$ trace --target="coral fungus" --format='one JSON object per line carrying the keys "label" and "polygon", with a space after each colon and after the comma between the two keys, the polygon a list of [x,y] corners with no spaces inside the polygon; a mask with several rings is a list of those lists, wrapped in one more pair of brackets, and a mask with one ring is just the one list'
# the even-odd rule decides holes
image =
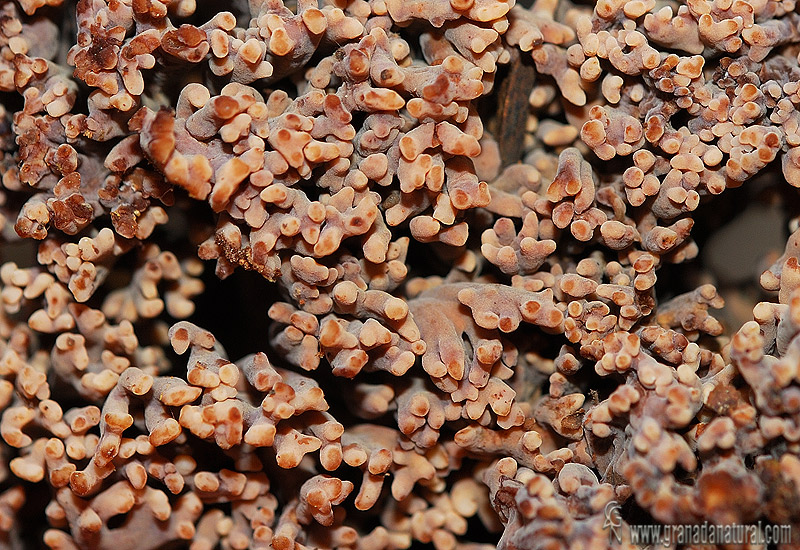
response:
{"label": "coral fungus", "polygon": [[[800,548],[800,212],[800,12],[794,0],[522,0],[0,0],[0,548],[115,550],[311,549],[396,550],[429,545],[437,550],[635,548],[632,525],[784,525],[782,548]],[[754,203],[790,235],[782,252],[740,224]],[[757,249],[741,269],[726,261],[748,245]]]}

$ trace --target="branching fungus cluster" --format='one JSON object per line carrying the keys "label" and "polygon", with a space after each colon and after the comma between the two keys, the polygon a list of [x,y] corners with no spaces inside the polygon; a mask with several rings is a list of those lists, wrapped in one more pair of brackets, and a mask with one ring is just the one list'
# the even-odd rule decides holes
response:
{"label": "branching fungus cluster", "polygon": [[[437,550],[609,548],[608,504],[620,503],[623,522],[792,524],[800,546],[800,234],[798,211],[782,210],[783,224],[793,230],[782,256],[765,251],[761,293],[741,326],[724,327],[714,312],[725,304],[713,275],[697,261],[710,208],[757,180],[782,197],[800,186],[800,12],[795,0],[537,0],[516,5],[514,0],[1,0],[0,6],[0,228],[4,242],[0,287],[0,549],[46,547],[52,550],[269,549],[397,550],[429,544]],[[239,302],[221,307],[209,291],[247,280]],[[253,323],[262,328],[256,341],[237,341]],[[618,548],[635,548],[625,530]],[[224,348],[248,350],[244,357],[230,357]]]}

